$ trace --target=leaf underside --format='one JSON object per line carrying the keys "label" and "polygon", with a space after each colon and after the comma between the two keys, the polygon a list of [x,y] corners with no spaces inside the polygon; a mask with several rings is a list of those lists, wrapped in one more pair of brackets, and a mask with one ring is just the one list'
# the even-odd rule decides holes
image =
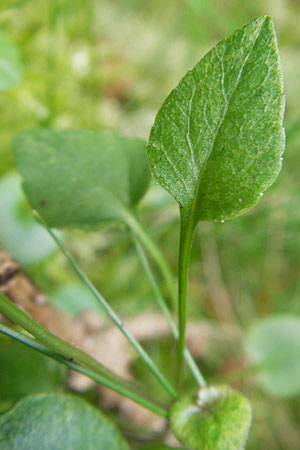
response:
{"label": "leaf underside", "polygon": [[32,207],[37,211],[50,227],[75,227],[89,229],[95,229],[118,222],[126,222],[126,215],[134,208],[144,195],[148,187],[150,179],[150,174],[145,153],[145,140],[129,138],[106,131],[77,130],[55,131],[42,129],[21,132],[17,137],[14,143],[14,152],[19,170],[23,178],[23,186]]}
{"label": "leaf underside", "polygon": [[263,192],[274,182],[281,168],[281,156],[284,150],[285,135],[282,126],[284,110],[284,101],[281,69],[276,37],[273,24],[269,17],[259,17],[220,42],[200,60],[198,64],[184,76],[176,88],[170,93],[157,115],[150,136],[148,147],[148,159],[153,176],[177,201],[182,208],[191,212],[195,223],[200,220],[219,221],[234,217],[246,211],[258,202]]}

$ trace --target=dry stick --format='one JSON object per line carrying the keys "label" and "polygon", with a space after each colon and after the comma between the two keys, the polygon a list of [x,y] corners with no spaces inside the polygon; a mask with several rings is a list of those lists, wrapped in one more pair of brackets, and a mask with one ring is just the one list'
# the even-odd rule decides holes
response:
{"label": "dry stick", "polygon": [[[174,321],[166,303],[162,295],[159,287],[156,281],[148,261],[142,247],[133,232],[131,236],[141,263],[144,270],[152,288],[155,298],[159,307],[162,311],[176,340],[178,340],[179,334],[178,329]],[[184,353],[184,357],[189,367],[197,382],[200,387],[204,387],[206,383],[198,367],[191,354],[187,348],[185,348]]]}
{"label": "dry stick", "polygon": [[0,323],[0,332],[10,337],[49,357],[55,360],[73,370],[87,376],[103,386],[112,390],[159,415],[168,418],[168,412],[125,386],[126,380],[122,381],[122,383],[114,381],[113,377],[107,378],[96,372],[73,361],[71,357],[66,357],[60,354],[50,350],[46,347],[40,344],[33,338],[18,332]]}

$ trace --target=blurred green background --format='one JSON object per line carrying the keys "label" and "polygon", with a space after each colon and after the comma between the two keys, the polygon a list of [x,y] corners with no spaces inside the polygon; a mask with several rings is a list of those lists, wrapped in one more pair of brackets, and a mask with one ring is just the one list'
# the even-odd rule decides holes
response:
{"label": "blurred green background", "polygon": [[[241,1],[237,0],[72,0],[2,0],[0,7],[0,29],[13,39],[19,49],[23,66],[23,79],[13,88],[0,94],[1,145],[0,151],[0,242],[20,260],[34,278],[61,308],[75,314],[93,303],[86,293],[76,285],[77,281],[62,255],[56,252],[45,236],[33,223],[19,189],[17,179],[7,175],[15,169],[10,147],[13,137],[21,129],[37,127],[110,129],[127,135],[147,137],[157,111],[166,96],[190,67],[216,42],[258,15],[269,14],[275,21],[285,78],[287,147],[282,171],[277,181],[255,209],[243,216],[223,224],[204,223],[199,226],[192,253],[189,316],[192,320],[204,319],[214,327],[231,326],[241,336],[257,319],[287,313],[300,316],[300,89],[300,2],[296,0]],[[211,341],[199,364],[210,381],[224,381],[226,377],[247,395],[254,407],[254,422],[247,449],[300,450],[300,394],[285,399],[265,393],[252,378],[236,371],[245,365],[240,336],[233,342]],[[124,317],[155,309],[151,291],[144,277],[126,231],[119,229],[87,234],[77,231],[65,233],[66,243],[104,295]],[[170,196],[154,183],[142,204],[142,216],[152,234],[159,242],[176,276],[178,237],[178,210]],[[146,344],[151,352],[168,368],[168,344],[154,340]],[[151,384],[142,368],[136,363],[135,372]],[[77,295],[77,301],[73,311],[69,300]]]}

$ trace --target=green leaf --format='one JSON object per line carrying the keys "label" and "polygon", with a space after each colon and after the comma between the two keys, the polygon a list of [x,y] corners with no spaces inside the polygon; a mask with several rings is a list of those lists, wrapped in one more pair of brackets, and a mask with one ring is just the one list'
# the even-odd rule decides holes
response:
{"label": "green leaf", "polygon": [[195,224],[200,220],[221,221],[234,217],[246,211],[258,202],[263,192],[274,182],[281,168],[281,156],[284,150],[284,132],[282,125],[284,110],[284,97],[282,91],[282,75],[276,37],[273,24],[270,18],[266,16],[254,20],[219,43],[202,58],[199,63],[183,77],[179,84],[168,96],[157,115],[150,136],[148,148],[148,157],[152,173],[157,180],[177,201],[190,221]]}
{"label": "green leaf", "polygon": [[180,441],[184,445],[193,450],[240,450],[244,449],[251,423],[252,417],[250,405],[246,398],[237,392],[226,386],[218,387],[207,387],[200,390],[196,402],[189,398],[181,399],[171,408],[170,415],[171,427],[175,435]]}
{"label": "green leaf", "polygon": [[279,316],[263,320],[254,325],[250,330],[246,338],[245,345],[246,351],[251,361],[258,366],[258,379],[260,383],[266,391],[272,394],[280,396],[291,396],[300,393],[300,318],[292,316]]}
{"label": "green leaf", "polygon": [[118,222],[126,222],[128,217],[146,192],[150,178],[150,174],[145,153],[145,142],[141,139],[134,139],[121,136],[105,131],[74,130],[62,131],[52,131],[43,129],[21,132],[15,140],[14,151],[18,168],[24,180],[24,189],[32,206],[42,217],[50,227],[74,227],[92,229]]}
{"label": "green leaf", "polygon": [[33,216],[29,205],[20,186],[20,178],[15,174],[10,174],[0,178],[0,210],[4,212],[1,216],[0,227],[0,242],[5,243],[5,249],[15,257],[22,266],[27,266],[37,262],[41,261],[50,255],[56,248],[55,244],[46,231],[41,225],[37,223]]}
{"label": "green leaf", "polygon": [[15,401],[27,395],[40,393],[53,392],[61,387],[65,377],[65,370],[63,366],[48,358],[32,350],[21,343],[15,341],[1,334],[0,337],[0,401]]}
{"label": "green leaf", "polygon": [[22,66],[18,50],[13,41],[4,33],[0,31],[0,91],[8,89],[12,87],[21,80],[22,73]]}
{"label": "green leaf", "polygon": [[120,450],[130,450],[119,432],[111,422],[96,409],[79,398],[63,395],[40,395],[25,398],[21,401],[9,412],[0,417],[0,450],[10,450],[14,449],[23,450],[97,450],[101,449]]}

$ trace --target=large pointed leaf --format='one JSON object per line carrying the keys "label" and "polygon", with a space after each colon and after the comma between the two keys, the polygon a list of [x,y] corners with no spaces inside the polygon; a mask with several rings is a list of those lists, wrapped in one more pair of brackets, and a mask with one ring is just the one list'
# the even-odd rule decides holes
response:
{"label": "large pointed leaf", "polygon": [[103,131],[75,130],[61,131],[39,130],[21,132],[15,140],[14,151],[18,168],[23,178],[25,191],[31,204],[51,227],[72,227],[95,228],[117,222],[126,222],[126,216],[136,205],[145,193],[148,187],[150,175],[145,154],[145,142],[141,139],[132,139],[109,132]]}
{"label": "large pointed leaf", "polygon": [[22,72],[22,66],[18,50],[16,46],[12,40],[4,33],[0,31],[0,91],[11,88],[20,80]]}
{"label": "large pointed leaf", "polygon": [[23,450],[97,450],[103,449],[118,450],[130,450],[118,431],[112,423],[97,410],[79,398],[63,395],[41,395],[28,397],[21,401],[9,412],[0,417],[0,450],[10,450],[14,449]]}
{"label": "large pointed leaf", "polygon": [[162,186],[172,194],[192,222],[196,223],[200,220],[220,221],[233,217],[246,211],[257,203],[262,194],[274,181],[281,167],[281,156],[284,150],[284,132],[282,126],[284,107],[284,98],[282,92],[282,75],[275,33],[272,21],[269,17],[259,17],[217,44],[212,50],[208,52],[192,70],[187,73],[167,98],[157,115],[150,136],[148,148],[148,157],[153,175]]}
{"label": "large pointed leaf", "polygon": [[171,427],[176,437],[186,446],[191,450],[240,450],[244,449],[251,423],[252,417],[250,405],[246,398],[237,392],[226,386],[208,387],[200,389],[197,400],[187,398],[179,400],[172,408],[170,412]]}
{"label": "large pointed leaf", "polygon": [[279,316],[265,319],[258,322],[251,328],[246,338],[246,351],[251,361],[258,366],[258,380],[265,390],[273,395],[282,396],[288,396],[295,395],[300,393],[300,318],[293,316]]}

